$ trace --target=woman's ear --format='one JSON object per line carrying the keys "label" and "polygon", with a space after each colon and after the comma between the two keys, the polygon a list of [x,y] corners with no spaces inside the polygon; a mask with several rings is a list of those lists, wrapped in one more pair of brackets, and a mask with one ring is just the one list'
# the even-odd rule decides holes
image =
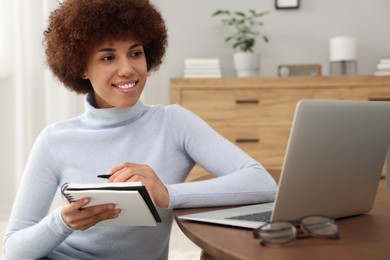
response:
{"label": "woman's ear", "polygon": [[88,79],[88,77],[84,74],[80,76],[83,78],[81,79]]}

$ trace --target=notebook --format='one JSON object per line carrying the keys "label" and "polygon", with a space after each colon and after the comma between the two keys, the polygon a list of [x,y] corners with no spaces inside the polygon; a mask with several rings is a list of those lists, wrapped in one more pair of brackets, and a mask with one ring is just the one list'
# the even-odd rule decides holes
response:
{"label": "notebook", "polygon": [[96,226],[156,226],[157,222],[161,222],[160,217],[153,203],[152,202],[146,189],[141,182],[125,182],[121,183],[115,182],[108,182],[104,183],[84,184],[67,183],[62,186],[61,190],[63,195],[67,198],[70,203],[85,197],[90,197],[91,200],[87,207],[100,204],[113,203],[121,210],[120,216],[114,219],[105,220],[96,224]]}
{"label": "notebook", "polygon": [[[297,104],[284,160],[279,181],[277,194],[274,202],[199,213],[180,216],[181,219],[206,222],[248,228],[257,228],[266,221],[287,220],[295,220],[308,215],[323,215],[335,218],[347,217],[367,213],[372,208],[382,171],[390,139],[390,102],[370,101],[302,100]],[[265,215],[265,219],[253,220],[259,216]]]}

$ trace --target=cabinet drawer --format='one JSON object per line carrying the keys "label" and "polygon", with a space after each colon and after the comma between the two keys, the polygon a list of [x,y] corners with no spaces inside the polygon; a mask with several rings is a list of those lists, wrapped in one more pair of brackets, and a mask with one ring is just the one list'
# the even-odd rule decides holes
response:
{"label": "cabinet drawer", "polygon": [[300,99],[313,97],[313,89],[260,89],[262,90],[248,89],[185,89],[182,93],[182,105],[195,113],[204,119],[214,127],[221,126],[267,126],[271,125],[278,126],[289,126],[292,120],[296,104]]}
{"label": "cabinet drawer", "polygon": [[377,100],[390,101],[390,87],[372,87],[346,88],[339,88],[330,90],[325,88],[320,88],[315,90],[314,94],[314,98],[319,99],[328,99],[351,100]]}
{"label": "cabinet drawer", "polygon": [[[281,169],[283,162],[289,134],[290,128],[286,127],[270,127],[238,128],[225,128],[215,128],[218,132],[230,141],[234,143],[253,158],[262,164],[267,170],[274,169]],[[190,181],[199,178],[208,174],[205,170],[198,165],[196,165],[186,180]],[[279,176],[272,176],[277,180]]]}
{"label": "cabinet drawer", "polygon": [[252,157],[269,169],[281,168],[283,161],[288,139],[290,128],[288,127],[256,127],[252,128],[217,128],[216,130],[226,138],[235,144]]}
{"label": "cabinet drawer", "polygon": [[369,87],[365,88],[357,88],[353,89],[352,94],[355,98],[355,99],[368,100],[369,100],[390,101],[390,87]]}

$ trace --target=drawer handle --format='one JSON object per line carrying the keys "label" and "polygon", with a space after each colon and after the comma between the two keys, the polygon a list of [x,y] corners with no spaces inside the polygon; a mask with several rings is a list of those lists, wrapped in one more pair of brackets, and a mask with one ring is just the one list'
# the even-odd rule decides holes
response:
{"label": "drawer handle", "polygon": [[390,101],[390,98],[383,97],[385,98],[370,98],[367,100],[372,101]]}
{"label": "drawer handle", "polygon": [[236,104],[258,104],[259,102],[259,100],[236,100],[236,102],[235,100]]}
{"label": "drawer handle", "polygon": [[236,142],[239,143],[259,143],[260,141],[260,139],[256,138],[239,138],[241,139],[236,139]]}

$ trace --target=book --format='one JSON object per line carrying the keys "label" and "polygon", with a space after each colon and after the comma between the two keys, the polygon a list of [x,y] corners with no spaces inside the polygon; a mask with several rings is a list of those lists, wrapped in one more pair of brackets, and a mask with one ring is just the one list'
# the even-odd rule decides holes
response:
{"label": "book", "polygon": [[387,71],[385,70],[381,71],[375,71],[374,74],[376,76],[390,76],[390,70]]}
{"label": "book", "polygon": [[182,77],[187,78],[221,78],[221,75],[215,74],[192,74],[194,75],[188,74],[186,74]]}
{"label": "book", "polygon": [[218,58],[187,58],[184,60],[185,64],[218,64],[218,66],[220,62]]}
{"label": "book", "polygon": [[70,203],[85,197],[90,197],[91,199],[90,203],[85,206],[88,207],[108,203],[114,203],[116,207],[121,209],[121,213],[117,218],[101,221],[95,226],[156,226],[158,222],[162,221],[144,185],[140,182],[125,182],[121,183],[115,182],[107,182],[105,183],[94,183],[90,184],[72,183],[66,183],[61,188],[61,192]]}
{"label": "book", "polygon": [[377,64],[377,69],[380,70],[390,70],[390,62],[388,63],[381,63]]}
{"label": "book", "polygon": [[384,57],[380,59],[379,63],[390,63],[390,57]]}
{"label": "book", "polygon": [[203,74],[210,74],[219,75],[221,74],[221,70],[219,69],[206,69],[202,68],[200,69],[185,69],[184,72],[186,75]]}
{"label": "book", "polygon": [[221,73],[220,62],[218,58],[186,58],[184,61],[184,73],[183,73],[185,78],[217,78],[221,77]]}
{"label": "book", "polygon": [[380,58],[380,59],[376,67],[377,70],[374,73],[375,76],[390,76],[390,57],[385,56],[385,57]]}

